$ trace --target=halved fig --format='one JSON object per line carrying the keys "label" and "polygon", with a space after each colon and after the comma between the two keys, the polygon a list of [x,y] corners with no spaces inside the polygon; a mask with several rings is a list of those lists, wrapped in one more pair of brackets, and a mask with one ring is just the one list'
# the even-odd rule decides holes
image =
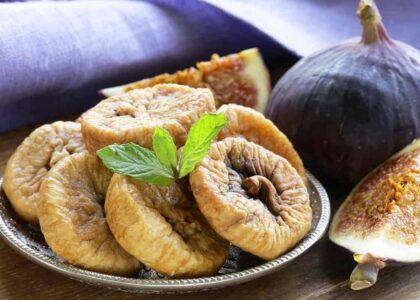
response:
{"label": "halved fig", "polygon": [[241,138],[227,138],[212,145],[208,154],[196,167],[190,175],[190,183],[195,198],[201,211],[215,231],[233,244],[248,252],[267,260],[273,259],[295,246],[311,228],[312,212],[309,201],[309,196],[301,177],[286,159],[273,153],[258,145]]}
{"label": "halved fig", "polygon": [[191,125],[197,121],[203,114],[215,111],[214,100],[210,89],[197,89],[175,84],[161,84],[153,87],[133,91],[101,101],[99,104],[82,115],[82,135],[87,148],[92,153],[105,146],[115,143],[123,144],[124,143],[133,142],[149,149],[152,145],[152,135],[156,127],[163,127],[171,134],[178,148],[184,144]]}
{"label": "halved fig", "polygon": [[25,220],[35,225],[38,225],[38,211],[37,207],[39,199],[39,192],[40,186],[51,167],[63,158],[75,153],[85,150],[85,148],[82,140],[80,124],[73,122],[65,122],[59,121],[54,123],[41,126],[33,131],[21,144],[10,158],[7,163],[4,176],[3,188],[11,204],[18,215]]}
{"label": "halved fig", "polygon": [[41,187],[40,195],[39,210],[40,227],[47,243],[55,253],[71,264],[94,271],[117,275],[133,275],[140,267],[140,263],[130,255],[117,243],[107,225],[103,209],[103,203],[112,173],[104,167],[98,158],[85,152],[69,156],[62,160],[50,170]]}
{"label": "halved fig", "polygon": [[352,191],[342,204],[336,213],[330,226],[329,235],[330,240],[354,253],[354,259],[358,264],[351,276],[350,281],[352,289],[361,289],[369,287],[376,282],[379,269],[394,261],[408,263],[420,261],[420,176],[420,140],[417,140],[379,166],[364,178]]}
{"label": "halved fig", "polygon": [[253,142],[287,159],[291,165],[295,168],[301,177],[306,181],[305,170],[301,159],[289,140],[272,122],[264,117],[264,115],[252,109],[238,105],[232,104],[221,106],[218,110],[218,112],[224,112],[227,120],[227,126],[221,130],[218,136],[218,140],[222,140],[228,137],[242,137],[249,141]]}
{"label": "halved fig", "polygon": [[214,95],[217,107],[223,104],[231,103],[235,103],[250,107],[262,112],[265,108],[270,92],[270,84],[269,73],[257,48],[252,48],[233,54],[222,57],[216,54],[213,54],[210,61],[197,63],[196,68],[192,67],[179,71],[173,74],[166,73],[121,86],[103,89],[99,92],[108,97],[121,94],[134,89],[149,87],[162,83],[173,83],[191,86],[195,88],[204,87],[211,89]]}
{"label": "halved fig", "polygon": [[115,237],[124,249],[149,267],[169,276],[183,278],[211,275],[217,272],[226,260],[228,253],[228,243],[215,233],[202,216],[193,199],[188,196],[188,191],[181,189],[177,183],[168,187],[139,182],[121,175],[114,174],[108,190],[105,206],[108,224]]}

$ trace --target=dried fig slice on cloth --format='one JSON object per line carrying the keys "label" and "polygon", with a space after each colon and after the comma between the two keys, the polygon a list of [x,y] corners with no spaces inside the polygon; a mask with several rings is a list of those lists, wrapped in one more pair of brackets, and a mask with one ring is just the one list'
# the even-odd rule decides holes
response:
{"label": "dried fig slice on cloth", "polygon": [[124,85],[105,89],[99,91],[106,97],[112,96],[124,93],[134,89],[149,87],[162,83],[174,83],[191,86],[195,88],[204,87],[211,89],[214,95],[217,107],[223,104],[230,103],[235,103],[251,107],[260,111],[264,111],[270,92],[270,82],[269,73],[265,65],[261,55],[257,48],[252,48],[233,54],[221,57],[217,54],[213,54],[210,61],[196,63],[196,67],[191,67],[172,74],[165,73],[160,75]]}
{"label": "dried fig slice on cloth", "polygon": [[311,227],[312,213],[310,206],[308,193],[301,177],[286,159],[273,153],[258,145],[241,138],[227,138],[212,145],[207,157],[202,160],[190,175],[190,183],[194,196],[201,211],[215,231],[235,245],[248,252],[267,260],[275,258],[291,248],[304,237]]}
{"label": "dried fig slice on cloth", "polygon": [[218,110],[218,112],[224,112],[227,120],[227,126],[218,134],[218,141],[228,137],[242,137],[249,141],[253,142],[285,158],[296,169],[300,176],[306,180],[305,170],[301,159],[286,135],[285,135],[269,120],[264,117],[264,115],[252,109],[243,106],[232,104],[221,106]]}
{"label": "dried fig slice on cloth", "polygon": [[164,127],[172,136],[177,146],[182,146],[185,142],[190,127],[203,114],[215,111],[214,99],[210,90],[206,89],[196,89],[174,84],[161,84],[154,87],[131,91],[131,92],[103,100],[98,105],[84,113],[82,117],[82,134],[88,150],[93,152],[105,146],[115,143],[121,144],[131,142],[136,143],[144,147],[150,148],[152,144],[152,137],[155,127]]}
{"label": "dried fig slice on cloth", "polygon": [[106,192],[112,173],[104,167],[98,158],[85,152],[66,157],[52,168],[41,186],[39,208],[39,214],[41,230],[48,244],[55,253],[70,263],[90,270],[117,275],[133,275],[140,267],[140,263],[120,246],[113,236],[107,225],[103,209],[103,204]]}
{"label": "dried fig slice on cloth", "polygon": [[25,220],[34,224],[38,224],[38,217],[37,206],[39,199],[39,192],[40,186],[50,168],[63,158],[75,153],[85,150],[82,139],[80,124],[73,122],[65,122],[60,121],[50,124],[44,125],[34,130],[21,144],[10,158],[7,163],[4,176],[3,188],[9,200],[17,214]]}
{"label": "dried fig slice on cloth", "polygon": [[114,174],[108,190],[105,206],[108,224],[115,237],[124,249],[149,267],[169,276],[181,278],[195,277],[211,275],[217,272],[226,260],[228,253],[228,242],[222,239],[208,224],[198,209],[194,200],[188,196],[188,191],[182,190],[177,183],[170,186],[161,186],[140,182],[118,174]]}

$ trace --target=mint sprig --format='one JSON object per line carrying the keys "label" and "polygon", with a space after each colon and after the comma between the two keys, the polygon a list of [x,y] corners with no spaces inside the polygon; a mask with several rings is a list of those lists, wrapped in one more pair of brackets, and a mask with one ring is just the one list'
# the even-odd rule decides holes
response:
{"label": "mint sprig", "polygon": [[218,114],[207,114],[203,116],[191,127],[187,140],[183,149],[179,167],[179,177],[181,178],[192,172],[196,164],[202,160],[207,154],[212,141],[222,128],[226,127],[226,118],[223,112]]}
{"label": "mint sprig", "polygon": [[120,145],[116,144],[105,147],[97,151],[97,154],[107,168],[113,172],[129,176],[137,180],[159,185],[171,185],[174,181],[174,175],[172,169],[168,168],[159,161],[154,151],[144,148],[132,143]]}
{"label": "mint sprig", "polygon": [[154,130],[153,139],[153,149],[155,153],[161,164],[172,170],[176,170],[177,164],[177,149],[175,144],[171,136],[168,131],[162,128],[158,127]]}
{"label": "mint sprig", "polygon": [[120,145],[114,144],[103,148],[97,151],[97,154],[107,168],[113,172],[132,177],[137,180],[158,185],[169,185],[193,171],[196,164],[200,162],[207,154],[212,141],[226,124],[226,119],[224,113],[217,114],[207,114],[201,117],[191,128],[179,161],[177,158],[177,150],[174,142],[169,132],[162,128],[158,127],[155,130],[153,136],[153,150],[148,149],[132,143]]}

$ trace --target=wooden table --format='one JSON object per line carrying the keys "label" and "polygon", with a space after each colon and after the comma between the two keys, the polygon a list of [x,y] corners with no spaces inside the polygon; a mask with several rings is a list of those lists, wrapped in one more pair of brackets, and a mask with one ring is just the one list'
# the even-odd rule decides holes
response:
{"label": "wooden table", "polygon": [[[325,237],[293,264],[271,275],[237,286],[228,287],[220,290],[180,295],[152,295],[130,294],[87,285],[74,281],[43,268],[27,260],[16,253],[0,239],[0,299],[93,299],[221,299],[316,299],[420,299],[420,264],[381,270],[377,284],[371,288],[363,291],[351,291],[348,284],[348,277],[354,266],[352,258],[341,251]],[[20,143],[39,124],[0,134],[0,174],[3,174],[6,162],[14,150]],[[335,195],[332,200],[333,213],[339,204],[333,200],[343,198]]]}

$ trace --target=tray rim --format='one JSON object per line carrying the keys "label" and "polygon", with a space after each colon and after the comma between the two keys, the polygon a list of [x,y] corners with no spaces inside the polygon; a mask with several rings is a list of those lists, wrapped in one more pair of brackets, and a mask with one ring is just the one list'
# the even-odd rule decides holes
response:
{"label": "tray rim", "polygon": [[[314,229],[294,248],[278,258],[254,267],[234,273],[222,275],[189,279],[146,279],[132,278],[110,275],[82,269],[68,264],[59,262],[29,247],[19,239],[9,230],[5,220],[0,216],[0,236],[9,246],[21,255],[31,261],[37,264],[74,280],[95,285],[129,292],[146,293],[171,293],[181,292],[181,293],[214,289],[242,283],[270,274],[284,267],[311,248],[317,241],[323,237],[326,232],[329,223],[331,212],[329,197],[325,189],[322,185],[310,172],[306,170],[308,180],[314,187],[319,196],[321,204],[321,210],[318,223]],[[4,179],[0,176],[0,188]]]}

